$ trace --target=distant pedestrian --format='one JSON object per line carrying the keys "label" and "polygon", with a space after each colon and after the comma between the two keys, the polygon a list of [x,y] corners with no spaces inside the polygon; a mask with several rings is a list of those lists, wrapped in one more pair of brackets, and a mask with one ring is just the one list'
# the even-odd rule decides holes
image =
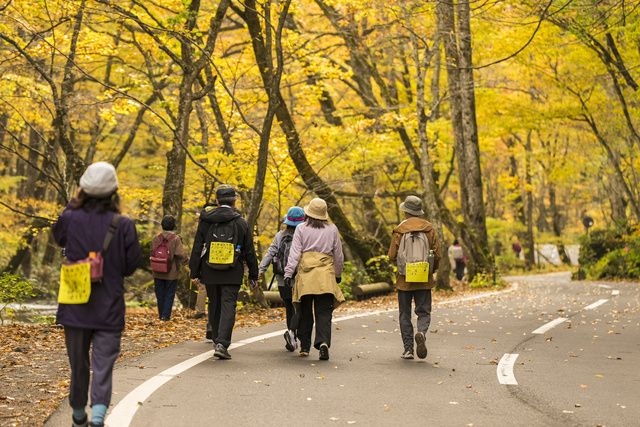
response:
{"label": "distant pedestrian", "polygon": [[516,239],[512,244],[512,250],[514,254],[517,259],[520,259],[520,254],[522,250],[522,246],[521,245]]}
{"label": "distant pedestrian", "polygon": [[298,327],[298,337],[300,341],[300,356],[305,357],[309,355],[313,330],[315,321],[315,334],[313,345],[319,352],[319,360],[328,360],[331,345],[332,321],[333,310],[345,300],[339,285],[341,281],[344,260],[341,241],[337,227],[328,221],[327,203],[322,198],[314,198],[304,208],[305,222],[296,227],[284,275],[285,286],[289,286],[297,268],[297,273],[293,287],[292,300],[300,311],[300,319]]}
{"label": "distant pedestrian", "polygon": [[[300,207],[294,206],[289,208],[283,222],[286,228],[277,232],[265,255],[259,265],[259,279],[262,279],[269,266],[272,265],[273,274],[278,286],[278,292],[284,303],[285,307],[287,330],[284,335],[285,343],[285,348],[292,353],[297,347],[296,333],[297,327],[297,321],[294,326],[294,308],[292,300],[292,289],[290,281],[288,286],[285,285],[284,277],[287,260],[289,254],[294,232],[297,226],[303,223],[305,219],[304,210]],[[295,278],[295,271],[294,274],[292,278]]]}
{"label": "distant pedestrian", "polygon": [[[196,286],[196,293],[197,293],[195,305],[195,312],[192,318],[199,319],[207,316],[206,308],[207,298],[206,287],[202,282],[196,281],[198,282],[193,282]],[[218,204],[214,201],[212,202],[207,202],[203,208],[211,207],[211,210],[215,208]],[[206,338],[210,340],[211,339],[211,329],[210,324],[211,323],[207,322],[207,329]]]}
{"label": "distant pedestrian", "polygon": [[[435,284],[433,273],[437,270],[441,254],[441,248],[434,229],[431,223],[422,217],[424,213],[421,198],[409,195],[400,206],[400,210],[404,212],[405,219],[393,230],[391,243],[388,251],[388,255],[391,261],[399,265],[401,253],[401,242],[404,237],[419,239],[427,238],[429,248],[433,253],[433,262],[429,268],[426,280],[417,282],[410,281],[406,273],[399,270],[396,279],[396,288],[398,293],[399,315],[399,323],[404,350],[401,356],[404,359],[414,359],[414,338],[415,340],[417,356],[422,359],[427,357],[426,334],[430,325],[431,317],[432,300],[431,289]],[[414,328],[412,322],[412,300],[415,304],[415,313],[417,317],[417,331],[414,336]]]}
{"label": "distant pedestrian", "polygon": [[[120,200],[117,192],[118,182],[115,168],[107,162],[96,162],[89,166],[79,180],[79,192],[69,203],[53,226],[53,236],[57,244],[63,247],[66,259],[71,262],[83,260],[92,254],[100,254],[102,258],[102,276],[100,280],[91,283],[88,302],[72,301],[59,304],[56,317],[56,323],[64,326],[65,342],[71,371],[69,401],[73,411],[72,426],[86,426],[88,422],[86,409],[89,393],[89,385],[92,412],[91,425],[99,427],[104,425],[104,418],[111,401],[113,366],[120,352],[121,337],[125,324],[124,276],[131,276],[140,265],[141,251],[135,226],[132,220],[120,214]],[[85,273],[87,283],[91,282],[89,268]]]}
{"label": "distant pedestrian", "polygon": [[258,265],[253,242],[253,237],[246,221],[235,208],[236,198],[235,189],[228,185],[220,185],[216,191],[217,207],[207,206],[201,212],[189,263],[191,272],[191,277],[196,283],[201,282],[205,284],[209,300],[208,315],[212,330],[212,337],[214,345],[214,357],[221,359],[231,359],[228,349],[231,343],[232,333],[235,322],[237,301],[245,270],[245,264],[248,269],[249,280],[252,288],[257,285]]}
{"label": "distant pedestrian", "polygon": [[186,252],[180,236],[176,232],[176,221],[174,217],[170,215],[165,215],[161,222],[162,232],[155,236],[151,243],[151,254],[159,247],[166,247],[168,256],[167,263],[167,268],[158,270],[152,267],[152,272],[154,279],[154,289],[157,301],[159,320],[166,321],[170,320],[175,297],[179,274],[181,267],[188,262],[188,256]]}
{"label": "distant pedestrian", "polygon": [[450,262],[451,267],[454,271],[457,280],[462,280],[464,276],[466,265],[465,257],[463,249],[458,240],[459,239],[455,239],[451,245],[448,250],[448,255]]}

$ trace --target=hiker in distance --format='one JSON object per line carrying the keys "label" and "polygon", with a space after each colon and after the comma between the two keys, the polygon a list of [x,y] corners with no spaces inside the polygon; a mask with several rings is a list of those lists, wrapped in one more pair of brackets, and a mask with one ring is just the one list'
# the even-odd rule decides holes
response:
{"label": "hiker in distance", "polygon": [[[285,348],[292,353],[297,347],[296,333],[297,327],[297,317],[294,323],[294,308],[292,300],[292,292],[291,281],[287,287],[284,281],[285,268],[290,250],[291,244],[296,227],[304,222],[305,216],[303,209],[297,206],[289,208],[283,222],[286,227],[276,233],[273,240],[266,253],[259,265],[259,279],[263,279],[266,271],[271,263],[273,275],[272,281],[276,280],[279,294],[285,304],[286,322],[287,330],[284,335],[285,343]],[[295,278],[295,271],[292,277]]]}
{"label": "hiker in distance", "polygon": [[291,286],[293,276],[297,269],[292,296],[293,303],[300,309],[300,318],[298,326],[298,337],[300,341],[300,356],[305,357],[309,355],[312,334],[315,321],[315,334],[313,345],[319,352],[319,360],[328,360],[331,343],[332,319],[333,310],[345,300],[339,285],[343,269],[343,259],[342,245],[337,227],[328,221],[327,203],[322,199],[314,198],[304,208],[305,222],[296,227],[284,275],[285,286]]}
{"label": "hiker in distance", "polygon": [[[107,162],[97,162],[90,165],[80,178],[78,192],[61,214],[53,226],[53,236],[57,244],[64,248],[64,254],[67,261],[62,268],[56,324],[64,325],[65,342],[71,371],[69,401],[72,411],[72,426],[103,426],[106,412],[111,402],[112,392],[112,376],[114,364],[120,352],[121,338],[125,323],[124,277],[132,275],[140,265],[141,251],[135,226],[132,220],[120,214],[120,200],[117,192],[118,182],[115,168]],[[86,410],[89,395],[92,412],[89,422]],[[66,267],[74,268],[84,263],[83,270],[65,272]],[[81,297],[77,291],[81,288],[87,289]],[[90,256],[94,261],[93,276],[91,265]]]}
{"label": "hiker in distance", "polygon": [[454,271],[457,280],[462,280],[464,276],[466,265],[465,257],[463,248],[460,244],[458,239],[454,239],[453,243],[448,249],[448,255],[452,271]]}
{"label": "hiker in distance", "polygon": [[220,185],[216,191],[217,206],[207,206],[201,211],[189,262],[191,279],[205,284],[207,295],[209,299],[208,316],[211,324],[214,347],[214,357],[221,359],[231,359],[228,349],[231,343],[232,333],[235,322],[237,301],[240,288],[242,284],[246,264],[248,271],[250,286],[256,288],[258,275],[258,265],[251,232],[246,221],[235,208],[237,198],[235,189],[228,185]]}
{"label": "hiker in distance", "polygon": [[176,232],[176,222],[174,217],[170,215],[165,215],[161,222],[162,232],[155,236],[151,243],[151,249],[150,264],[154,280],[154,289],[157,301],[158,316],[161,321],[166,321],[170,320],[176,292],[180,268],[188,262],[188,256],[183,245],[181,237]]}
{"label": "hiker in distance", "polygon": [[[435,283],[433,273],[437,270],[441,255],[441,248],[434,229],[430,222],[423,218],[424,214],[421,199],[416,196],[410,195],[400,205],[400,209],[404,214],[405,219],[393,230],[391,243],[388,251],[388,255],[391,261],[396,263],[398,270],[396,278],[396,287],[398,295],[399,315],[399,323],[404,350],[401,356],[404,359],[414,359],[414,338],[417,356],[422,359],[427,358],[426,336],[431,320],[432,297],[431,290]],[[415,313],[417,317],[416,334],[412,322],[412,301],[415,305]]]}

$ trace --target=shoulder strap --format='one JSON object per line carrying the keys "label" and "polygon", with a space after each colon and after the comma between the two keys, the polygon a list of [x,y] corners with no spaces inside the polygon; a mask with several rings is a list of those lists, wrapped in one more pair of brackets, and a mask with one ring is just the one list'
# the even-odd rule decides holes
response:
{"label": "shoulder strap", "polygon": [[106,252],[110,244],[114,234],[118,227],[119,221],[120,223],[121,215],[117,213],[113,216],[113,217],[108,229],[105,239],[103,243],[102,252]]}

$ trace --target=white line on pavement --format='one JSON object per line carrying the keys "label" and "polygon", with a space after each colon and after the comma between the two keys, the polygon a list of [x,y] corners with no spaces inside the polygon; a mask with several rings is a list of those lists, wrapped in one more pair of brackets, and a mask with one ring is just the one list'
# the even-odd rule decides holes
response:
{"label": "white line on pavement", "polygon": [[[115,406],[106,419],[105,424],[108,426],[128,427],[138,409],[140,402],[144,402],[158,389],[170,380],[196,365],[212,357],[214,351],[211,350],[193,357],[169,368],[144,382],[130,392]],[[233,343],[229,346],[229,350],[249,344],[282,335],[285,329],[249,338]],[[391,309],[378,311],[352,314],[333,319],[333,322],[338,322],[363,317],[386,313],[398,309]]]}
{"label": "white line on pavement", "polygon": [[611,295],[614,296],[618,296],[620,295],[620,291],[618,290],[612,290]]}
{"label": "white line on pavement", "polygon": [[607,299],[601,299],[589,305],[584,308],[586,310],[592,310],[607,302],[609,300]]}
{"label": "white line on pavement", "polygon": [[513,370],[514,365],[517,358],[519,354],[513,354],[505,353],[502,357],[498,364],[497,370],[497,374],[498,380],[500,384],[509,385],[517,385],[518,383],[514,375]]}
{"label": "white line on pavement", "polygon": [[538,328],[531,333],[535,334],[543,334],[547,331],[560,324],[568,320],[568,318],[564,318],[560,317],[562,318],[557,318],[552,321],[549,322]]}
{"label": "white line on pavement", "polygon": [[[214,356],[212,350],[206,352],[193,357],[169,368],[144,382],[130,392],[121,400],[116,405],[106,418],[105,425],[117,427],[128,427],[139,407],[140,403],[148,399],[156,390],[175,377],[194,366]],[[231,344],[229,349],[237,348],[249,344],[282,335],[285,330],[283,329],[277,331],[245,339]],[[479,299],[492,296],[517,289],[517,284],[514,284],[511,289],[505,291],[491,292],[479,294],[474,296],[442,301],[437,305],[444,305],[455,302],[460,302]],[[397,307],[392,309],[382,310],[371,312],[365,312],[342,316],[333,319],[333,323],[357,318],[377,315],[397,311]]]}

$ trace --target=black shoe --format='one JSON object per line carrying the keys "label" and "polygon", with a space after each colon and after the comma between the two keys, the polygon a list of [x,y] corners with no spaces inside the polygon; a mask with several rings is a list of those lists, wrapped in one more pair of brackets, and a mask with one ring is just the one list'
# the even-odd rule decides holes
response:
{"label": "black shoe", "polygon": [[216,344],[214,353],[214,357],[218,358],[219,359],[226,360],[231,359],[231,355],[230,355],[225,347],[221,344]]}
{"label": "black shoe", "polygon": [[205,317],[205,313],[203,312],[199,312],[195,313],[192,317],[192,319],[199,319]]}
{"label": "black shoe", "polygon": [[290,352],[291,352],[295,351],[297,347],[297,343],[294,332],[290,330],[287,330],[284,334],[285,343],[286,341],[285,348]]}
{"label": "black shoe", "polygon": [[72,427],[87,427],[88,425],[88,419],[86,413],[83,419],[79,421],[74,418],[72,414]]}
{"label": "black shoe", "polygon": [[323,343],[319,345],[319,351],[320,355],[319,356],[319,360],[329,360],[329,349],[327,344]]}
{"label": "black shoe", "polygon": [[423,332],[419,332],[415,334],[416,349],[416,353],[418,357],[418,358],[423,359],[427,357],[427,353],[426,340],[425,334]]}

